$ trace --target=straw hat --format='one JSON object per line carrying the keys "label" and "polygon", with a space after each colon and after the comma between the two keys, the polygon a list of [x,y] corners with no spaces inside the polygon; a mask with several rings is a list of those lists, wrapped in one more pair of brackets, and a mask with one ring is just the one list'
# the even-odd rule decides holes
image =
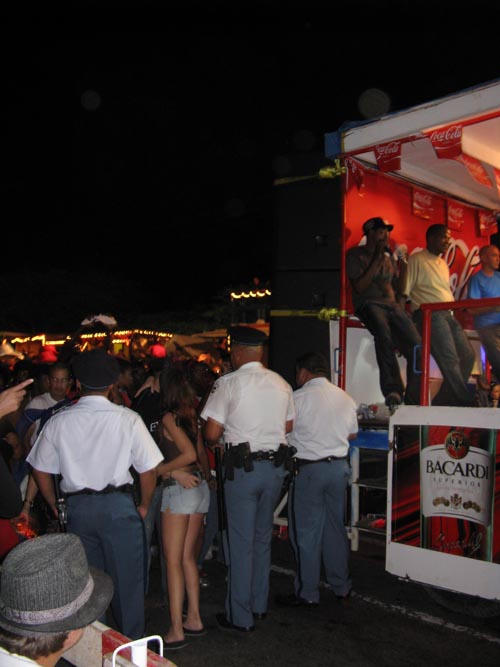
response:
{"label": "straw hat", "polygon": [[16,351],[11,344],[7,342],[3,342],[0,346],[0,357],[7,357],[12,356],[22,360],[25,356],[21,353]]}

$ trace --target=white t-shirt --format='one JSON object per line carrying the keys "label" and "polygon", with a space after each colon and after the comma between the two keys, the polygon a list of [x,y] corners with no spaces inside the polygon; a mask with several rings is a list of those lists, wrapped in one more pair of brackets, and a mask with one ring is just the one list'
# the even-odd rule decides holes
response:
{"label": "white t-shirt", "polygon": [[[45,392],[45,393],[35,397],[26,405],[25,410],[31,409],[44,410],[48,409],[56,405],[60,401],[56,401],[51,395],[50,392]],[[36,439],[39,429],[40,419],[38,419],[33,422],[35,425],[31,433],[30,440],[30,446],[32,447]]]}
{"label": "white t-shirt", "polygon": [[40,409],[44,410],[52,407],[58,403],[51,395],[49,391],[35,397],[26,405],[25,410],[30,409]]}
{"label": "white t-shirt", "polygon": [[217,379],[202,411],[201,418],[206,420],[210,417],[224,427],[223,439],[225,443],[236,445],[242,442],[249,442],[251,451],[259,451],[276,450],[280,444],[286,444],[285,424],[295,416],[291,386],[277,373],[266,368],[259,362],[248,362],[235,371],[226,374]]}
{"label": "white t-shirt", "polygon": [[294,392],[293,396],[296,413],[293,430],[288,436],[288,443],[297,448],[297,457],[310,460],[316,460],[330,456],[343,457],[349,452],[348,436],[358,432],[357,407],[355,401],[345,391],[333,384],[327,378],[319,377],[310,380]]}

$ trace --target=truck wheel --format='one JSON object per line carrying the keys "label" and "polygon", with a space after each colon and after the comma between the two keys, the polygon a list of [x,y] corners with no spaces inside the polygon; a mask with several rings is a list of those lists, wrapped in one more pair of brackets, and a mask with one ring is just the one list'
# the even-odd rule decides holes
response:
{"label": "truck wheel", "polygon": [[500,601],[491,600],[437,588],[430,586],[424,586],[427,593],[432,599],[443,607],[450,611],[479,618],[488,618],[500,615]]}

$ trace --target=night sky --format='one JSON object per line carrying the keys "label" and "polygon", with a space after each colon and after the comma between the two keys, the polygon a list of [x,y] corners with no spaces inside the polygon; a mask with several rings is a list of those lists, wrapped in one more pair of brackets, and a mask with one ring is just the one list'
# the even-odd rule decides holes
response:
{"label": "night sky", "polygon": [[[8,66],[2,85],[4,126],[2,191],[4,247],[1,281],[3,329],[17,316],[13,301],[34,312],[43,281],[45,320],[57,309],[61,327],[101,307],[100,294],[116,283],[124,285],[121,295],[109,306],[117,313],[178,309],[206,302],[226,288],[248,285],[254,276],[268,281],[272,274],[273,178],[294,175],[283,171],[283,157],[295,153],[323,153],[323,134],[336,130],[344,121],[364,119],[359,102],[367,88],[385,92],[376,99],[390,107],[375,107],[375,112],[395,111],[499,77],[495,40],[484,40],[481,33],[432,32],[424,33],[349,33],[324,29],[321,22],[296,25],[293,29],[208,23],[188,29],[148,32],[131,29],[121,32],[101,32],[85,38],[32,38],[9,44]],[[50,298],[53,284],[64,285],[65,313]],[[15,294],[13,272],[22,277],[23,295]],[[33,328],[46,326],[43,315],[28,320]]]}

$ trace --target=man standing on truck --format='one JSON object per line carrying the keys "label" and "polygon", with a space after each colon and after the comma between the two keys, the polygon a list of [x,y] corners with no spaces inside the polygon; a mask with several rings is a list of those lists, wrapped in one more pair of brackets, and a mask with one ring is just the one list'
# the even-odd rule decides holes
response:
{"label": "man standing on truck", "polygon": [[[481,264],[481,269],[471,277],[468,286],[468,297],[472,299],[483,298],[500,297],[500,274],[498,270],[500,263],[500,249],[495,245],[491,244],[483,247],[479,250],[479,257]],[[496,380],[500,383],[500,307],[470,309],[474,317],[474,324]]]}
{"label": "man standing on truck", "polygon": [[[378,216],[367,220],[363,225],[363,232],[366,237],[366,244],[353,247],[348,250],[346,257],[347,274],[352,288],[352,299],[355,314],[371,333],[374,339],[376,356],[380,377],[380,387],[388,407],[393,408],[404,402],[408,404],[419,404],[419,377],[414,371],[414,365],[420,351],[421,337],[412,319],[398,300],[396,288],[399,271],[398,266],[388,245],[389,234],[394,227]],[[396,348],[404,355],[407,363],[407,383],[405,388],[396,354]]]}
{"label": "man standing on truck", "polygon": [[[431,312],[431,352],[442,374],[443,383],[437,395],[432,401],[433,405],[445,405],[469,407],[474,405],[472,396],[469,392],[467,385],[475,360],[475,354],[471,344],[461,325],[455,318],[452,309]],[[409,298],[414,320],[418,328],[422,332],[422,312],[419,307],[425,303],[454,302],[455,298],[450,288],[450,280],[449,267],[441,255],[445,253],[450,243],[450,231],[445,224],[433,224],[426,229],[426,248],[409,256],[406,275],[401,278],[403,298]]]}

